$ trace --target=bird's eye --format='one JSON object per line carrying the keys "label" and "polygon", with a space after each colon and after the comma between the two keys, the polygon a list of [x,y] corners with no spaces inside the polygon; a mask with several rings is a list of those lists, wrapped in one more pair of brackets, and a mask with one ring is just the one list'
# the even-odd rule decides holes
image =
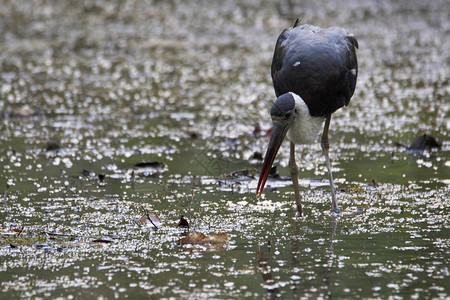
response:
{"label": "bird's eye", "polygon": [[291,112],[289,112],[285,114],[285,119],[289,119],[291,116]]}
{"label": "bird's eye", "polygon": [[297,108],[295,108],[295,112],[297,115],[298,112]]}

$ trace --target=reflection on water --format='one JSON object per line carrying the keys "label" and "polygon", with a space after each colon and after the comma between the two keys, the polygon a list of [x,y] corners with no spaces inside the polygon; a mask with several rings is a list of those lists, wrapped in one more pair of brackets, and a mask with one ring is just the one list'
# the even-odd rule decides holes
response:
{"label": "reflection on water", "polygon": [[[102,296],[110,298],[145,296],[192,298],[240,298],[361,297],[448,298],[449,216],[449,58],[449,4],[445,1],[414,1],[338,2],[325,0],[294,5],[291,1],[203,3],[168,1],[99,1],[95,3],[7,1],[0,6],[0,215],[3,221],[0,230],[0,289],[6,297],[65,297]],[[360,71],[356,92],[349,107],[336,112],[330,127],[331,156],[343,214],[337,218],[329,212],[330,202],[326,171],[319,143],[299,149],[300,183],[304,198],[304,218],[296,218],[292,190],[287,170],[288,144],[282,146],[277,164],[279,175],[271,178],[261,200],[254,196],[261,154],[267,143],[263,133],[270,127],[269,109],[274,98],[269,72],[275,37],[296,18],[321,26],[343,25],[358,38]],[[229,233],[230,241],[223,244],[176,244],[188,232],[177,225],[182,214],[189,220],[191,233]],[[414,154],[399,145],[407,145],[426,132],[443,144],[441,148]],[[157,228],[137,223],[145,212],[157,215],[163,224]]]}

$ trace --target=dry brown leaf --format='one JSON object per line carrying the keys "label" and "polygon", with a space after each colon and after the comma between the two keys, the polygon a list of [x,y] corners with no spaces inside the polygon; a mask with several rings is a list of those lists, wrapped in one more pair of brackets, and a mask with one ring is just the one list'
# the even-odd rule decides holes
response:
{"label": "dry brown leaf", "polygon": [[220,234],[213,235],[209,237],[209,240],[210,242],[221,243],[228,241],[229,241],[229,237],[228,233],[218,233]]}
{"label": "dry brown leaf", "polygon": [[197,232],[189,235],[185,237],[178,240],[177,242],[182,244],[193,243],[223,243],[229,240],[229,236],[228,233],[220,233],[215,235],[207,236],[202,233]]}

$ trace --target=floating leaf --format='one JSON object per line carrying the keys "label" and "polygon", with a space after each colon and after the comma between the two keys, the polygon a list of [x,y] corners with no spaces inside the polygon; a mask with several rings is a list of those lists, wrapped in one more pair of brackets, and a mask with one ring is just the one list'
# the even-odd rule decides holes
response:
{"label": "floating leaf", "polygon": [[152,213],[151,213],[147,214],[147,215],[149,219],[152,223],[154,226],[159,227],[163,224],[162,223],[159,217],[156,215]]}
{"label": "floating leaf", "polygon": [[223,243],[227,241],[229,241],[229,237],[228,233],[221,233],[207,237],[209,241],[210,242],[219,243]]}
{"label": "floating leaf", "polygon": [[151,224],[151,223],[148,217],[147,218],[147,214],[145,214],[138,220],[138,224],[145,226],[150,226]]}
{"label": "floating leaf", "polygon": [[162,222],[158,216],[152,213],[146,213],[138,220],[138,224],[145,226],[154,226],[155,228],[159,228],[162,224]]}
{"label": "floating leaf", "polygon": [[182,244],[195,243],[223,243],[227,241],[229,241],[229,237],[228,233],[220,233],[215,235],[209,236],[204,235],[203,233],[198,233],[198,232],[189,235],[185,237],[178,240],[177,242]]}

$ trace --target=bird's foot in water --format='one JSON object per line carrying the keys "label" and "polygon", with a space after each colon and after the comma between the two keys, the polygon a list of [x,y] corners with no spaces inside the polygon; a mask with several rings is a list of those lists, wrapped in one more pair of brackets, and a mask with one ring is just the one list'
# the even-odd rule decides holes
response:
{"label": "bird's foot in water", "polygon": [[336,216],[340,216],[341,214],[341,209],[340,211],[339,207],[336,207],[331,209],[331,213],[335,214]]}
{"label": "bird's foot in water", "polygon": [[301,217],[303,216],[302,211],[302,205],[298,203],[301,201],[297,201],[297,208],[296,217]]}

